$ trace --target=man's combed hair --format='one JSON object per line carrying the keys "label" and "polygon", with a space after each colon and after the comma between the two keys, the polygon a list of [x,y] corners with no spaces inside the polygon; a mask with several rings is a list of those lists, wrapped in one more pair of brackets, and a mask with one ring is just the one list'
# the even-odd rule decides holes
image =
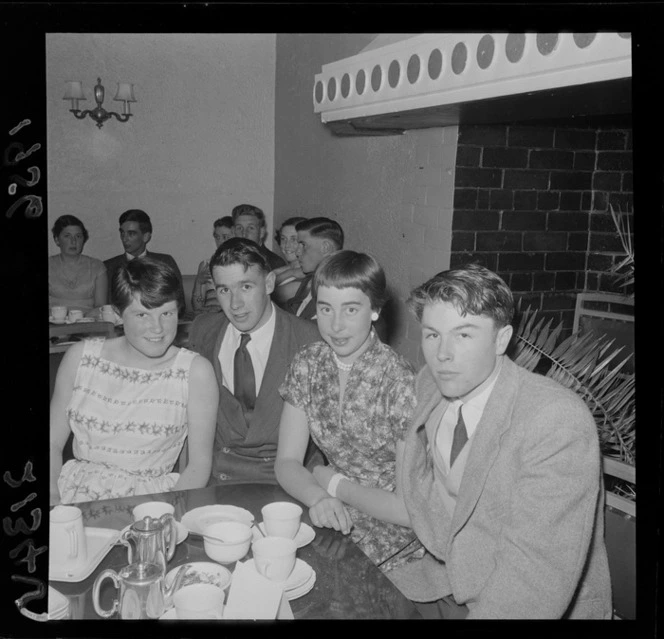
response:
{"label": "man's combed hair", "polygon": [[344,234],[340,225],[335,221],[325,217],[315,217],[296,224],[296,230],[309,232],[312,237],[324,238],[333,242],[337,250],[343,249],[344,239]]}
{"label": "man's combed hair", "polygon": [[312,278],[311,289],[313,299],[317,299],[317,293],[320,286],[332,287],[341,289],[348,288],[357,288],[370,298],[372,309],[379,311],[385,304],[388,298],[385,273],[377,261],[370,255],[349,250],[341,250],[325,257],[317,267]]}
{"label": "man's combed hair", "polygon": [[512,323],[514,312],[514,303],[512,293],[503,280],[497,274],[478,264],[474,263],[439,273],[412,291],[406,305],[420,322],[424,307],[428,304],[434,304],[438,302],[447,302],[453,304],[461,316],[468,314],[491,317],[497,329]]}
{"label": "man's combed hair", "polygon": [[163,262],[148,257],[134,259],[119,267],[115,272],[111,286],[111,301],[120,314],[137,298],[144,307],[150,309],[157,308],[171,301],[178,301],[178,311],[183,313],[184,309],[180,307],[181,295],[181,284],[176,272],[171,266]]}
{"label": "man's combed hair", "polygon": [[235,237],[227,240],[217,248],[210,261],[210,274],[215,266],[229,266],[235,264],[241,264],[245,271],[252,266],[258,266],[265,274],[269,273],[271,269],[258,244],[250,239]]}
{"label": "man's combed hair", "polygon": [[213,224],[213,228],[224,227],[231,229],[233,229],[234,224],[233,223],[233,218],[230,216],[226,216],[216,219]]}
{"label": "man's combed hair", "polygon": [[261,227],[266,227],[266,220],[264,212],[259,207],[249,204],[241,204],[234,207],[232,211],[232,219],[234,223],[236,222],[238,217],[242,215],[253,215],[258,219]]}
{"label": "man's combed hair", "polygon": [[121,227],[124,222],[138,222],[141,233],[152,233],[153,229],[149,215],[145,211],[138,209],[130,209],[121,214],[119,220],[119,224]]}

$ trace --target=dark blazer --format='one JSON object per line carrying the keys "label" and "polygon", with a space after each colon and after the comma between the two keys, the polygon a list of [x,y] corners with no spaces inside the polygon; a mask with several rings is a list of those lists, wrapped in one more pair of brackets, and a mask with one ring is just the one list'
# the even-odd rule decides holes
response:
{"label": "dark blazer", "polygon": [[274,335],[266,367],[253,412],[245,416],[240,404],[233,394],[223,385],[221,368],[218,355],[229,321],[223,313],[204,314],[197,317],[191,328],[188,348],[206,357],[213,365],[220,392],[210,485],[232,482],[244,482],[277,483],[274,473],[274,463],[277,449],[279,425],[283,403],[278,391],[293,357],[302,346],[321,339],[315,323],[297,318],[275,306],[276,319]]}
{"label": "dark blazer", "polygon": [[[294,296],[286,302],[285,307],[286,310],[296,316],[298,308],[309,292],[309,288],[312,277],[312,275],[307,275],[301,282],[299,287]],[[299,316],[304,319],[311,320],[316,316],[316,304],[312,298],[307,304]]]}
{"label": "dark blazer", "polygon": [[281,257],[275,253],[271,251],[263,245],[261,245],[260,250],[267,260],[271,270],[275,270],[275,269],[286,265],[286,261]]}
{"label": "dark blazer", "polygon": [[528,372],[505,358],[494,388],[488,400],[469,451],[453,515],[449,515],[434,479],[429,442],[423,425],[443,397],[426,365],[417,377],[417,410],[405,441],[401,487],[414,532],[429,552],[421,559],[394,570],[390,577],[405,595],[416,601],[432,601],[452,593],[456,602],[469,606],[468,618],[611,618],[611,586],[604,537],[604,499],[597,428],[591,414],[580,397],[548,378]]}
{"label": "dark blazer", "polygon": [[[178,302],[180,304],[181,314],[184,313],[186,307],[185,303],[181,272],[173,257],[167,254],[155,253],[147,250],[146,256],[169,265],[176,271],[180,284],[181,293]],[[116,271],[120,266],[128,262],[125,252],[123,254],[110,258],[104,261],[107,270],[108,282],[108,295],[107,303],[111,303],[111,293],[113,278]]]}

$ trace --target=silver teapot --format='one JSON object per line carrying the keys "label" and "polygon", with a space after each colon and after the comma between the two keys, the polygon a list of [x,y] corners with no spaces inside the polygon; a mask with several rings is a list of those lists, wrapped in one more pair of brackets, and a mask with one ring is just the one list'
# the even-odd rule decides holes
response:
{"label": "silver teapot", "polygon": [[[120,619],[157,619],[162,616],[171,603],[172,596],[179,588],[182,580],[188,568],[188,564],[181,566],[176,573],[169,587],[165,587],[165,578],[160,565],[140,562],[123,567],[118,574],[113,569],[106,569],[97,576],[93,585],[92,598],[95,612],[103,618],[108,618],[119,611]],[[119,591],[119,598],[114,600],[111,609],[106,610],[101,607],[99,597],[101,585],[106,578],[110,578]]]}
{"label": "silver teapot", "polygon": [[128,563],[151,563],[160,566],[162,570],[162,575],[165,575],[167,564],[173,557],[176,549],[177,533],[173,516],[167,513],[158,518],[148,516],[134,522],[121,536],[120,540],[128,549]]}

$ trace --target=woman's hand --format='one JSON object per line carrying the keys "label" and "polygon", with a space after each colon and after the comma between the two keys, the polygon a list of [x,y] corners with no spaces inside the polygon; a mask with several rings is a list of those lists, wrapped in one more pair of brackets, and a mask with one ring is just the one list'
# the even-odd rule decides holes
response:
{"label": "woman's hand", "polygon": [[315,478],[321,486],[323,488],[327,491],[328,486],[331,479],[335,473],[333,469],[329,466],[321,465],[316,465],[312,471]]}
{"label": "woman's hand", "polygon": [[339,499],[328,496],[322,498],[309,508],[309,515],[314,526],[332,528],[345,534],[350,532],[352,524],[352,519],[343,504]]}

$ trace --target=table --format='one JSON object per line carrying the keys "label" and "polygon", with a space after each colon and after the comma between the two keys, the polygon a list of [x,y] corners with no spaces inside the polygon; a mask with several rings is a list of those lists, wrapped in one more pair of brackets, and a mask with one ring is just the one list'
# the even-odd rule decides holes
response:
{"label": "table", "polygon": [[[415,619],[421,617],[415,607],[348,537],[332,530],[314,527],[316,538],[308,545],[298,550],[298,557],[307,562],[316,572],[316,582],[312,591],[290,603],[295,619]],[[253,513],[256,521],[260,523],[262,506],[273,501],[296,501],[278,486],[269,484],[237,484],[75,504],[82,510],[85,526],[120,529],[132,522],[132,510],[137,504],[152,500],[165,501],[175,505],[175,519],[180,520],[186,511],[209,504],[229,504],[245,508]],[[52,586],[70,600],[71,619],[99,619],[93,608],[91,593],[95,578],[104,568],[112,568],[117,572],[128,563],[126,546],[116,545],[86,580],[76,583],[52,582]],[[201,536],[190,534],[179,546],[167,569],[194,561],[211,561],[205,553]],[[101,605],[108,610],[117,594],[110,580],[104,581],[101,591]],[[311,524],[305,507],[302,521]],[[235,564],[225,565],[232,573]]]}

